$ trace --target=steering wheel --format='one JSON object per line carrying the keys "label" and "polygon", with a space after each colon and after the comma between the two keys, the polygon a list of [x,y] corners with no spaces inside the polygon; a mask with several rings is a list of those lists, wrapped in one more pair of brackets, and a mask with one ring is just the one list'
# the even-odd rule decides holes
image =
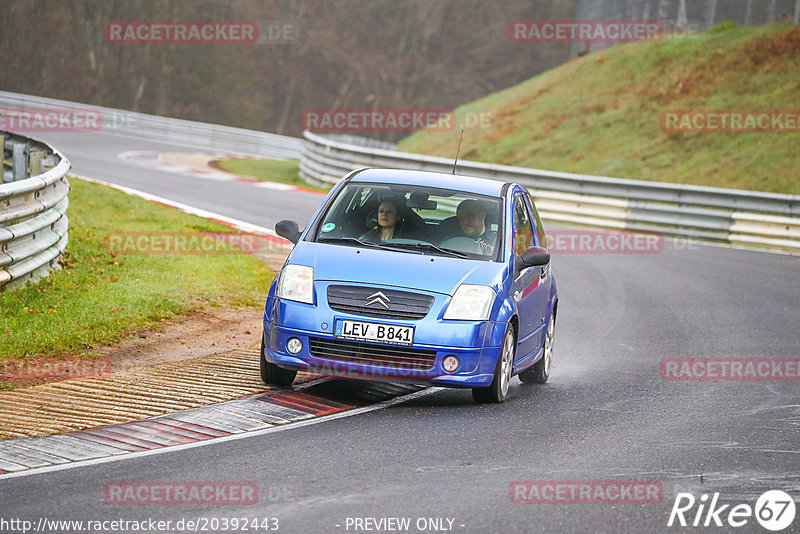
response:
{"label": "steering wheel", "polygon": [[475,240],[469,237],[460,236],[458,237],[449,238],[439,245],[443,248],[447,248],[473,254],[485,255],[487,253],[478,244]]}

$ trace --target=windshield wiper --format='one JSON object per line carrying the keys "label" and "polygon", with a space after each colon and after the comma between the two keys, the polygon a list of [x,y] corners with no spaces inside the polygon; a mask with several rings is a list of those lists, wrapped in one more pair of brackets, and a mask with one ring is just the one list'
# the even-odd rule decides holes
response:
{"label": "windshield wiper", "polygon": [[362,246],[374,248],[378,248],[405,252],[408,248],[420,250],[418,249],[434,250],[443,254],[463,258],[469,257],[466,253],[451,249],[439,247],[429,243],[376,243],[365,241],[352,237],[337,237],[335,238],[320,238],[317,242],[338,242],[355,243]]}
{"label": "windshield wiper", "polygon": [[356,243],[363,246],[377,248],[381,247],[378,244],[361,240],[357,238],[351,237],[337,237],[335,238],[322,238],[318,239],[318,242],[351,242]]}
{"label": "windshield wiper", "polygon": [[368,242],[354,237],[340,237],[336,238],[318,239],[318,242],[336,242],[355,243],[362,246],[397,251],[408,252],[405,250],[397,248],[397,244]]}
{"label": "windshield wiper", "polygon": [[447,248],[443,248],[430,243],[396,243],[391,246],[398,247],[408,247],[412,248],[421,249],[434,250],[443,254],[463,258],[467,258],[469,255],[463,252],[452,249]]}

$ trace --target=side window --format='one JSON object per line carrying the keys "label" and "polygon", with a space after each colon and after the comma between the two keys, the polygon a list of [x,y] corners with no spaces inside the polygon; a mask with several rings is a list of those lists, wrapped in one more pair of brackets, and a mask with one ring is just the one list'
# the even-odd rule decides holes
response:
{"label": "side window", "polygon": [[538,238],[538,246],[545,248],[547,248],[547,240],[544,228],[541,219],[533,201],[529,194],[526,194],[527,199],[532,212],[534,216],[535,224],[535,231]]}
{"label": "side window", "polygon": [[523,194],[516,197],[514,213],[514,234],[513,232],[514,245],[516,254],[521,255],[524,251],[533,246],[533,240],[532,227],[530,215],[524,199]]}

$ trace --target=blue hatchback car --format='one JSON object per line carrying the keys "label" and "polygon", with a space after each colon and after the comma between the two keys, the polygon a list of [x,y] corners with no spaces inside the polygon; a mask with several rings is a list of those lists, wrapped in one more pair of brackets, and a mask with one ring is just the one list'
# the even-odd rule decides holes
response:
{"label": "blue hatchback car", "polygon": [[528,192],[521,185],[460,175],[405,170],[361,169],[344,176],[327,196],[303,231],[294,220],[278,222],[276,232],[296,244],[269,291],[265,308],[261,356],[261,377],[268,385],[290,386],[299,370],[329,376],[392,381],[406,380],[440,386],[470,388],[476,402],[501,402],[506,398],[511,378],[517,374],[523,382],[546,383],[550,373],[558,297],[542,222]]}

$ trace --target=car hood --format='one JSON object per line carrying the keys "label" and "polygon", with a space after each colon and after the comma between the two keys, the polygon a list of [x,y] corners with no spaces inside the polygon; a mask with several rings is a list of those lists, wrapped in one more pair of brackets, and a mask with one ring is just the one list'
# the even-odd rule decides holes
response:
{"label": "car hood", "polygon": [[473,260],[411,252],[403,252],[299,241],[290,255],[288,263],[314,267],[314,281],[345,281],[425,290],[452,295],[461,283],[492,286],[498,291],[503,279],[504,264],[490,261]]}

